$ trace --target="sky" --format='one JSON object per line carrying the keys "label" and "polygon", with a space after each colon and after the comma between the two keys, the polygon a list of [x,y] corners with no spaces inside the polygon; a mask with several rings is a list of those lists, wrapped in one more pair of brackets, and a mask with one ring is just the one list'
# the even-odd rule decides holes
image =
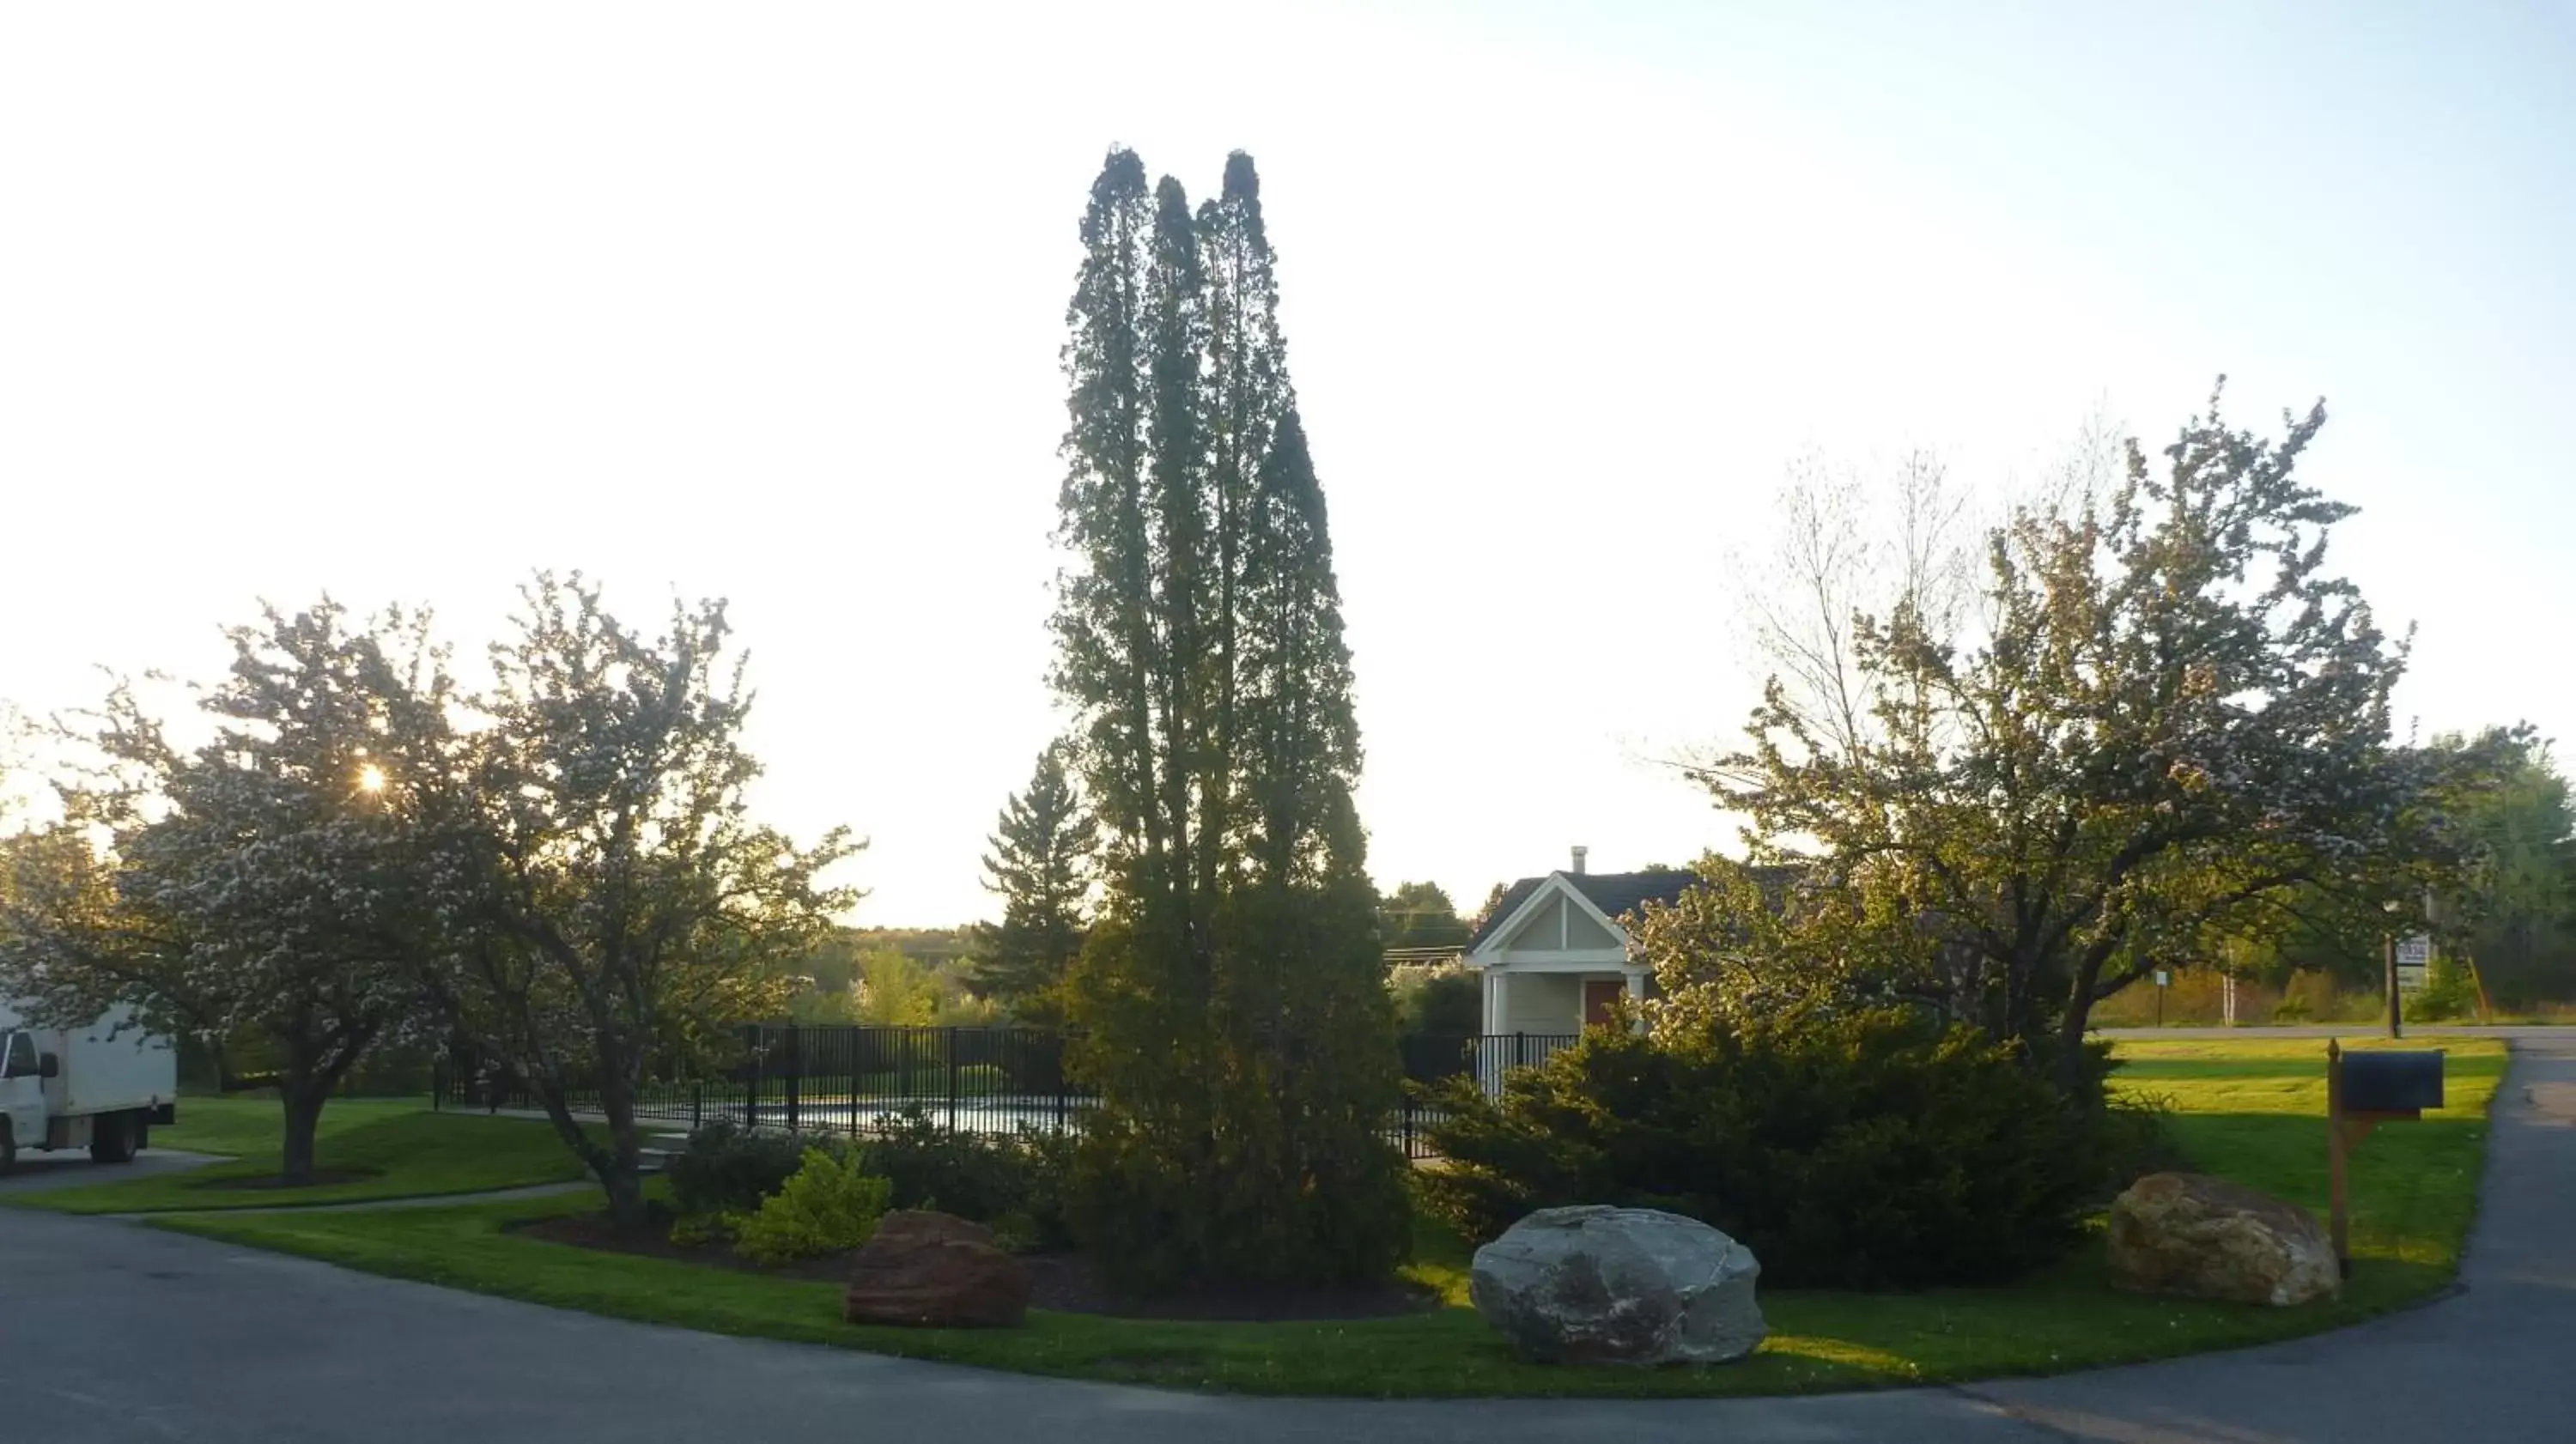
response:
{"label": "sky", "polygon": [[2160,444],[2228,377],[2228,414],[2257,427],[2324,397],[2332,419],[2302,469],[2360,512],[2333,545],[2386,624],[2419,629],[2398,712],[2425,733],[2518,720],[2576,736],[2566,580],[2576,489],[2561,431],[2576,372],[2576,8],[2565,4],[930,6],[15,6],[0,10],[0,698],[40,713],[96,699],[105,669],[211,675],[260,603],[428,604],[463,653],[496,636],[532,568],[582,569],[639,621],[681,597],[723,596],[751,653],[760,814],[805,837],[846,822],[871,843],[847,869],[861,925],[940,926],[997,912],[977,865],[996,812],[1061,723],[1044,683],[1064,386],[1057,365],[1086,189],[1113,142],[1206,194],[1237,147],[1259,162],[1293,372],[1329,502],[1368,760],[1359,800],[1379,881],[1437,880],[1471,910],[1493,882],[1561,867],[1579,843],[1596,871],[1687,860],[1733,835],[1672,760],[1734,741],[1760,684],[1741,599],[1800,457],[1867,474],[1920,447],[1990,498],[2031,486],[2099,419]]}

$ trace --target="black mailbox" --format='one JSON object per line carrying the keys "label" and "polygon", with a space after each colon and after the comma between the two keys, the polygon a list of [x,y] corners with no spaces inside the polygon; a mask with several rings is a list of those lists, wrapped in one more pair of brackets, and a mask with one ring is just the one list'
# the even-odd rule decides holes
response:
{"label": "black mailbox", "polygon": [[2395,1113],[2409,1114],[2443,1107],[2443,1053],[2436,1051],[2352,1051],[2342,1055],[2341,1105],[2346,1114]]}

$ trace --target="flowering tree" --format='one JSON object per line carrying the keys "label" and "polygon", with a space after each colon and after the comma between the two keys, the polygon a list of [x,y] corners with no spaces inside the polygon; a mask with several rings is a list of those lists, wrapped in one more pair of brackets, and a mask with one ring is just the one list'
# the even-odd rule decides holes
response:
{"label": "flowering tree", "polygon": [[2310,883],[2368,891],[2420,853],[2408,820],[2430,780],[2416,755],[2390,746],[2389,692],[2404,668],[2405,646],[2384,636],[2354,585],[2324,570],[2329,529],[2352,512],[2296,478],[2294,467],[2325,420],[2321,405],[2270,442],[2223,424],[2214,396],[2209,416],[2189,422],[2155,467],[2133,441],[2116,484],[2023,509],[1988,536],[1983,635],[1968,643],[1944,632],[1915,594],[1900,595],[1888,614],[1850,619],[1847,690],[1771,682],[1748,727],[1750,746],[1697,770],[1724,808],[1746,815],[1755,862],[1821,857],[1835,885],[1858,892],[1848,922],[1892,936],[1898,919],[1929,933],[1921,957],[1968,964],[1961,1000],[1994,1033],[2039,1044],[2071,1071],[2092,1004],[2154,968],[2195,954],[2215,934],[2259,928],[2275,900]]}
{"label": "flowering tree", "polygon": [[[839,829],[808,850],[748,818],[745,794],[761,768],[740,743],[750,701],[720,603],[674,607],[668,629],[657,639],[628,628],[602,609],[596,586],[540,573],[525,589],[516,635],[491,651],[496,679],[441,766],[421,776],[413,792],[445,935],[421,973],[444,1021],[529,1085],[565,1141],[599,1179],[614,1214],[630,1222],[643,1216],[636,1103],[656,1059],[677,1056],[718,1022],[784,1011],[785,965],[811,952],[856,893],[819,885],[817,874],[858,849]],[[605,1115],[608,1139],[595,1139],[574,1116],[576,1098]]]}
{"label": "flowering tree", "polygon": [[416,850],[391,796],[392,760],[442,730],[448,682],[418,620],[391,612],[356,628],[329,600],[291,616],[268,610],[261,625],[230,630],[234,659],[226,679],[202,692],[199,707],[216,723],[212,741],[181,748],[123,686],[72,735],[97,762],[61,788],[66,819],[9,840],[0,990],[27,999],[54,1024],[79,1025],[129,1005],[147,1030],[200,1037],[212,1047],[225,1089],[275,1087],[284,1103],[284,1175],[290,1183],[311,1179],[316,1123],[333,1088],[371,1050],[420,1017],[406,965],[424,936]]}

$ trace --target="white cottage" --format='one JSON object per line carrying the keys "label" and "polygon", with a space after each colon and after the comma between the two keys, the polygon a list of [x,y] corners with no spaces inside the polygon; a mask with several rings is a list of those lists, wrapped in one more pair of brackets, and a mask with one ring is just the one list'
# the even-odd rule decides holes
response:
{"label": "white cottage", "polygon": [[1482,976],[1484,1033],[1562,1037],[1607,1021],[1618,999],[1646,997],[1651,970],[1632,956],[1628,927],[1636,910],[1648,901],[1670,902],[1697,880],[1692,873],[1678,870],[1593,875],[1585,871],[1585,848],[1574,848],[1571,869],[1515,882],[1468,943],[1464,962]]}

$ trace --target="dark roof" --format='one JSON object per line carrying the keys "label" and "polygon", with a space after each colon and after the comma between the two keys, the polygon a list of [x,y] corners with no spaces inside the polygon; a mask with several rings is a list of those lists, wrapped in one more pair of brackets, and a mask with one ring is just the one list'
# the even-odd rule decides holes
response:
{"label": "dark roof", "polygon": [[[1615,874],[1562,874],[1581,893],[1605,915],[1616,920],[1650,902],[1670,903],[1703,878],[1685,869]],[[1475,931],[1463,950],[1472,953],[1515,912],[1547,879],[1525,878],[1513,883]],[[1810,875],[1809,864],[1789,863],[1753,867],[1748,870],[1773,909],[1778,908],[1788,890]]]}
{"label": "dark roof", "polygon": [[[1565,880],[1605,915],[1615,920],[1650,901],[1668,903],[1701,879],[1685,870],[1662,871],[1607,874],[1565,874]],[[1473,952],[1545,883],[1545,877],[1520,879],[1509,888],[1467,942],[1466,951]]]}

